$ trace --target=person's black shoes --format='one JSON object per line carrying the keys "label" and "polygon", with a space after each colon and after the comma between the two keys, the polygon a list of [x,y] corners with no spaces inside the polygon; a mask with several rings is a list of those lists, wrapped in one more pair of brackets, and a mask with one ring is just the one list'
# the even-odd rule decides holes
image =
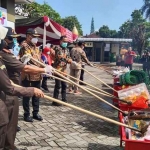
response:
{"label": "person's black shoes", "polygon": [[41,86],[46,92],[49,92],[49,89],[47,87]]}
{"label": "person's black shoes", "polygon": [[29,122],[33,122],[33,118],[30,116],[26,117],[24,117],[24,121]]}
{"label": "person's black shoes", "polygon": [[17,132],[21,131],[21,130],[20,126],[17,126]]}
{"label": "person's black shoes", "polygon": [[81,82],[78,84],[85,86],[86,86],[86,84]]}
{"label": "person's black shoes", "polygon": [[42,121],[44,119],[38,114],[34,115],[33,114],[33,119],[40,121]]}
{"label": "person's black shoes", "polygon": [[52,102],[52,106],[63,106],[61,104],[54,102]]}

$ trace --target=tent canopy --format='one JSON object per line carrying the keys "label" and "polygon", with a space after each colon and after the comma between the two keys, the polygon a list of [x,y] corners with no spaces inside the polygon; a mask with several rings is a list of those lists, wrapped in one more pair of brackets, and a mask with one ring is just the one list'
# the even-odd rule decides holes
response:
{"label": "tent canopy", "polygon": [[36,29],[36,30],[40,35],[39,39],[39,43],[43,43],[45,38],[45,41],[46,43],[59,44],[59,40],[62,35],[66,35],[67,36],[70,43],[77,39],[77,35],[75,35],[69,30],[60,25],[52,20],[46,16],[43,17],[39,18],[33,18],[17,19],[15,25],[16,29],[17,30],[15,31],[23,37],[27,36],[26,35],[26,31],[28,28],[32,28]]}

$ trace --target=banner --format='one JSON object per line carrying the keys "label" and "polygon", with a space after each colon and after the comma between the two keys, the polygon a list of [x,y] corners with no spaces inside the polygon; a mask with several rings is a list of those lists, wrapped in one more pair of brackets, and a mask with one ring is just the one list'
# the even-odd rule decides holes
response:
{"label": "banner", "polygon": [[7,9],[5,9],[1,7],[0,8],[0,25],[5,26],[7,26]]}

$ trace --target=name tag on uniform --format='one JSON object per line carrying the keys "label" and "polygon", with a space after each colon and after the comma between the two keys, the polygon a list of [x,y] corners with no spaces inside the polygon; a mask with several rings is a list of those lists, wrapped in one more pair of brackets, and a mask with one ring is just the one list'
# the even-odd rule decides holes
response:
{"label": "name tag on uniform", "polygon": [[0,68],[2,70],[6,68],[5,65],[1,65]]}

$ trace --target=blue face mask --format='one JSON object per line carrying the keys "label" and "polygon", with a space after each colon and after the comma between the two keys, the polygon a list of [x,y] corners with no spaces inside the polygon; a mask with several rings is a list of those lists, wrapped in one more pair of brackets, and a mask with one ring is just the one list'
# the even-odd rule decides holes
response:
{"label": "blue face mask", "polygon": [[60,45],[64,48],[66,48],[68,44],[69,43],[64,42]]}
{"label": "blue face mask", "polygon": [[18,43],[17,44],[17,39],[15,38],[12,40],[14,41],[13,54],[16,56],[18,56],[20,49],[20,47]]}

